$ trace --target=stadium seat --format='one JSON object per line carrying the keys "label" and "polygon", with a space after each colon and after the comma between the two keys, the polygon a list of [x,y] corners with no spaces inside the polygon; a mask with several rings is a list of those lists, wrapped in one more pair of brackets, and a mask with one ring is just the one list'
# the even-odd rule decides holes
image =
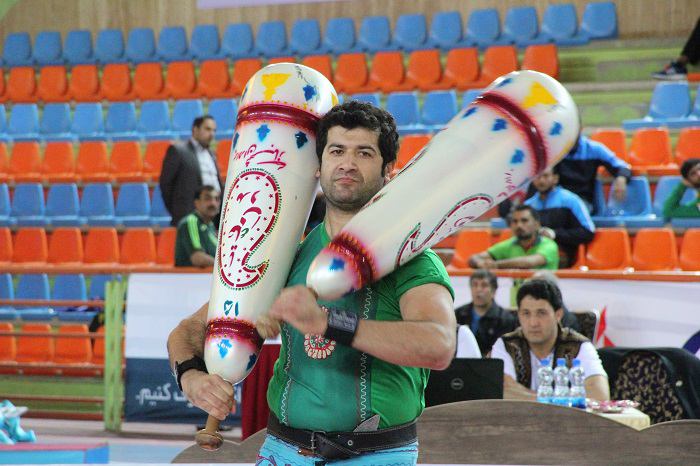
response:
{"label": "stadium seat", "polygon": [[498,11],[494,8],[478,9],[472,10],[467,21],[465,39],[466,44],[472,46],[477,46],[481,49],[495,45],[502,44],[500,26],[500,17]]}
{"label": "stadium seat", "polygon": [[248,58],[246,59],[239,59],[235,61],[231,81],[231,88],[235,96],[240,96],[242,93],[245,86],[249,80],[256,72],[262,68],[262,63],[260,59],[256,58]]}
{"label": "stadium seat", "polygon": [[76,176],[78,180],[84,183],[89,182],[112,181],[109,172],[109,167],[107,147],[105,141],[88,141],[80,143],[76,163]]}
{"label": "stadium seat", "polygon": [[[17,348],[16,361],[19,363],[48,363],[53,359],[54,351],[53,339],[49,335],[51,332],[51,326],[47,323],[25,323],[21,325],[21,333],[35,333],[46,334],[46,336],[23,336],[21,335],[17,337]],[[36,368],[29,368],[21,370],[23,374],[46,375],[53,375],[53,370],[46,368],[42,369]]]}
{"label": "stadium seat", "polygon": [[679,264],[682,270],[687,271],[700,271],[700,228],[691,228],[686,230],[683,236],[679,258]]}
{"label": "stadium seat", "polygon": [[251,58],[257,56],[252,29],[249,23],[236,23],[227,25],[223,35],[221,47],[223,54],[231,60],[238,60],[244,58]]}
{"label": "stadium seat", "polygon": [[218,28],[215,24],[200,24],[193,27],[191,38],[189,52],[192,58],[201,62],[203,61],[223,58],[223,54],[220,45],[220,38]]}
{"label": "stadium seat", "polygon": [[12,201],[11,217],[14,217],[18,226],[44,226],[48,223],[45,214],[45,204],[43,190],[41,184],[37,183],[23,183],[15,185],[14,195]]}
{"label": "stadium seat", "polygon": [[220,175],[225,179],[227,175],[230,155],[232,143],[232,139],[223,139],[218,142],[216,147],[217,165],[219,167]]}
{"label": "stadium seat", "polygon": [[90,183],[85,186],[82,196],[80,206],[80,215],[86,221],[89,226],[112,226],[116,225],[113,193],[110,183]]}
{"label": "stadium seat", "polygon": [[45,263],[48,256],[48,246],[46,234],[44,228],[30,227],[28,228],[19,228],[15,236],[14,242],[12,263]]}
{"label": "stadium seat", "polygon": [[675,157],[675,162],[680,166],[686,160],[690,158],[700,158],[700,127],[696,127],[692,128],[684,128],[680,133],[677,140],[674,153]]}
{"label": "stadium seat", "polygon": [[474,87],[486,87],[495,79],[505,74],[518,70],[518,61],[515,47],[511,46],[494,46],[488,48],[485,52],[483,58],[483,62],[481,70],[481,76],[478,82]]}
{"label": "stadium seat", "polygon": [[164,99],[168,97],[165,87],[165,82],[163,76],[163,70],[160,63],[140,63],[135,68],[133,85],[135,96],[144,101],[149,100],[157,100]]}
{"label": "stadium seat", "polygon": [[464,92],[462,96],[462,108],[466,107],[472,103],[480,94],[481,96],[482,90],[480,89],[472,89]]}
{"label": "stadium seat", "polygon": [[26,66],[33,66],[33,61],[31,39],[27,32],[8,33],[4,40],[3,53],[3,62],[7,67]]}
{"label": "stadium seat", "polygon": [[168,227],[161,230],[158,236],[156,255],[156,263],[159,265],[174,266],[174,256],[175,242],[177,233],[177,229],[173,227]]}
{"label": "stadium seat", "polygon": [[267,58],[271,57],[289,55],[290,51],[287,41],[287,36],[285,22],[278,20],[273,21],[263,21],[258,27],[257,33],[255,37],[255,50],[257,54]]}
{"label": "stadium seat", "polygon": [[364,51],[370,53],[375,53],[381,51],[388,51],[399,49],[392,41],[391,32],[391,27],[387,16],[369,16],[363,17],[360,26],[358,38],[358,45]]}
{"label": "stadium seat", "polygon": [[42,179],[45,183],[70,182],[76,181],[75,164],[75,160],[72,143],[64,141],[59,142],[48,142],[45,147],[44,156],[41,167],[41,173]]}
{"label": "stadium seat", "polygon": [[156,254],[155,237],[151,228],[130,228],[124,233],[120,255],[122,264],[131,265],[155,265],[156,259]]}
{"label": "stadium seat", "polygon": [[[93,353],[91,362],[92,364],[104,366],[105,358],[105,337],[99,338],[99,337],[95,339],[93,349]],[[96,332],[104,336],[105,330],[105,326],[100,326]],[[100,375],[102,374],[103,370],[104,369],[100,370]],[[123,348],[123,342],[122,345]]]}
{"label": "stadium seat", "polygon": [[143,27],[129,30],[125,52],[126,59],[133,64],[137,65],[142,63],[157,62],[158,58],[156,51],[156,44],[154,32],[150,27]]}
{"label": "stadium seat", "polygon": [[[92,350],[90,338],[88,335],[88,326],[83,323],[78,323],[74,324],[63,324],[58,327],[58,335],[55,341],[55,353],[52,361],[57,364],[76,365],[76,366],[85,365],[91,362],[92,358]],[[79,368],[73,369],[68,368],[56,371],[60,374],[69,376],[73,375],[77,376],[85,374]],[[85,337],[61,337],[63,333],[76,334],[85,334]]]}
{"label": "stadium seat", "polygon": [[[85,278],[83,274],[67,274],[56,276],[52,294],[52,299],[59,300],[70,300],[83,301],[87,300],[87,292]],[[70,306],[68,307],[58,307],[54,309],[58,312],[59,321],[81,322],[87,331],[87,326],[93,319],[96,313],[94,310],[88,310],[81,306]],[[73,326],[70,324],[62,324],[59,328],[59,333],[62,328]],[[90,345],[89,339],[86,339],[85,343],[89,351]],[[88,362],[89,360],[79,362]],[[61,339],[57,339],[57,345],[59,340]]]}
{"label": "stadium seat", "polygon": [[[237,103],[235,99],[215,99],[210,101],[208,110],[208,114],[212,116],[216,122],[217,127],[216,134],[216,139],[229,139],[233,137],[237,116]],[[190,130],[188,131],[187,136],[191,133],[192,122],[190,122]]]}
{"label": "stadium seat", "polygon": [[[12,261],[13,252],[13,248],[11,230],[7,227],[0,227],[0,264],[6,265]],[[0,290],[0,299],[6,299],[2,294]],[[0,287],[2,287],[2,276],[0,276]]]}
{"label": "stadium seat", "polygon": [[112,102],[109,105],[105,122],[105,129],[106,137],[113,141],[132,141],[138,139],[139,135],[136,131],[136,109],[133,102]]}
{"label": "stadium seat", "polygon": [[152,226],[165,227],[169,226],[171,222],[171,218],[170,214],[165,206],[160,188],[161,187],[157,184],[153,190],[151,202],[150,217]]}
{"label": "stadium seat", "polygon": [[411,159],[430,141],[431,137],[430,135],[409,134],[403,137],[397,156],[396,164],[395,168],[399,170],[406,166]]}
{"label": "stadium seat", "polygon": [[40,127],[40,134],[42,139],[46,141],[73,141],[74,137],[71,131],[71,124],[70,107],[68,103],[51,103],[44,106]]}
{"label": "stadium seat", "polygon": [[9,156],[7,150],[7,146],[5,142],[0,142],[0,183],[6,183],[9,177],[8,174],[9,160]]}
{"label": "stadium seat", "polygon": [[[7,126],[7,120],[5,106],[4,104],[0,103],[0,144],[4,144],[8,142],[9,138],[7,134],[8,129]],[[2,170],[2,166],[0,166],[0,171]]]}
{"label": "stadium seat", "polygon": [[11,158],[8,168],[8,174],[17,182],[37,182],[41,181],[41,176],[40,172],[41,166],[41,161],[40,148],[38,142],[18,142],[13,145]]}
{"label": "stadium seat", "polygon": [[225,60],[207,60],[202,62],[199,68],[199,78],[197,82],[197,94],[210,99],[224,97],[232,97],[234,93],[231,88],[229,69],[229,63]]}
{"label": "stadium seat", "polygon": [[14,287],[12,275],[8,273],[0,272],[0,299],[15,299],[14,291]]}
{"label": "stadium seat", "polygon": [[425,126],[428,131],[439,131],[454,117],[457,112],[457,100],[455,90],[449,90],[447,91],[436,91],[428,92],[425,96],[421,112],[421,123]]}
{"label": "stadium seat", "polygon": [[658,127],[662,126],[677,127],[683,126],[691,112],[692,106],[689,87],[687,81],[680,81],[676,82],[661,82],[656,85],[653,92],[648,113],[643,119],[623,120],[623,127],[626,129],[632,129],[648,127]]}
{"label": "stadium seat", "polygon": [[147,183],[125,183],[120,186],[117,198],[115,212],[116,222],[127,227],[138,226],[151,226],[150,215],[150,200]]}
{"label": "stadium seat", "polygon": [[[0,363],[5,364],[11,364],[16,363],[17,344],[16,337],[12,335],[2,335],[0,338]],[[14,326],[12,322],[0,322],[0,332],[14,332]],[[3,368],[0,372],[0,374],[12,374],[16,373],[16,370],[9,368]],[[13,313],[15,312],[8,308],[1,308],[0,312],[4,313],[9,310]]]}
{"label": "stadium seat", "polygon": [[142,103],[141,108],[141,112],[136,129],[148,140],[161,139],[172,139],[173,135],[171,130],[171,126],[168,102],[163,100],[155,100]]}
{"label": "stadium seat", "polygon": [[135,98],[135,94],[133,88],[130,69],[128,65],[123,63],[111,63],[104,66],[101,82],[101,92],[103,97],[110,102],[119,101],[130,101]]}
{"label": "stadium seat", "polygon": [[51,65],[64,65],[61,36],[59,32],[55,31],[39,31],[35,38],[33,50],[33,57],[34,63],[40,67]]}
{"label": "stadium seat", "polygon": [[79,229],[75,227],[61,227],[54,229],[49,240],[48,253],[48,263],[53,264],[82,264],[83,260],[83,246],[82,235]]}
{"label": "stadium seat", "polygon": [[560,46],[573,46],[584,45],[588,43],[588,37],[578,30],[578,19],[575,6],[570,2],[565,4],[551,4],[547,6],[543,16],[541,36],[552,42]]}
{"label": "stadium seat", "polygon": [[135,141],[120,141],[115,143],[112,147],[109,170],[113,179],[120,183],[129,182],[142,182],[147,181],[151,176],[143,174],[143,163],[141,153],[140,144]]}
{"label": "stadium seat", "polygon": [[449,51],[447,54],[444,72],[444,80],[446,85],[450,88],[455,88],[462,91],[470,88],[478,87],[477,83],[480,73],[478,51],[476,48],[457,48]]}
{"label": "stadium seat", "polygon": [[671,160],[671,145],[668,130],[664,128],[645,128],[637,130],[634,134],[630,145],[629,154],[629,160],[634,171],[641,171],[653,176],[670,175],[677,174],[680,168]]}
{"label": "stadium seat", "polygon": [[663,220],[655,216],[652,209],[651,196],[649,183],[646,177],[638,177],[636,176],[631,178],[628,184],[626,198],[622,201],[618,201],[613,195],[611,190],[608,194],[607,206],[605,212],[602,216],[594,216],[593,219],[597,226],[610,227],[614,227],[625,226],[630,228],[654,227],[663,225]]}
{"label": "stadium seat", "polygon": [[392,41],[394,46],[406,52],[411,52],[415,50],[419,50],[429,48],[427,20],[424,14],[405,14],[398,17],[395,26]]}
{"label": "stadium seat", "polygon": [[68,65],[73,67],[77,65],[94,64],[96,59],[93,52],[92,33],[86,29],[80,30],[70,30],[66,35],[65,46],[63,50],[63,58]]}
{"label": "stadium seat", "polygon": [[416,88],[422,91],[441,90],[450,88],[450,86],[443,78],[439,50],[418,50],[410,53],[408,64],[406,71],[406,82],[412,88]]}
{"label": "stadium seat", "polygon": [[171,141],[167,140],[154,140],[147,143],[144,156],[143,169],[144,175],[148,176],[152,179],[156,180],[159,178],[162,166],[162,162],[165,156],[167,149],[171,145]]}
{"label": "stadium seat", "polygon": [[13,141],[34,141],[39,139],[39,121],[37,104],[17,104],[13,105],[7,128],[8,134]]}
{"label": "stadium seat", "polygon": [[428,40],[428,44],[432,47],[439,48],[444,51],[448,51],[455,48],[461,47],[464,45],[462,33],[462,19],[459,11],[438,11],[433,14]]}
{"label": "stadium seat", "polygon": [[37,102],[38,96],[36,95],[37,87],[35,71],[33,67],[14,67],[9,70],[6,93],[8,100],[14,103],[28,103]]}
{"label": "stadium seat", "polygon": [[348,53],[339,55],[336,61],[336,66],[333,83],[337,92],[349,94],[364,92],[369,89],[367,85],[369,74],[367,67],[366,57],[364,53]]}
{"label": "stadium seat", "polygon": [[8,187],[4,182],[0,186],[0,227],[7,227],[12,226],[16,223],[15,219],[11,217],[11,205]]}
{"label": "stadium seat", "polygon": [[296,63],[296,58],[293,56],[288,56],[282,57],[278,56],[276,57],[269,58],[269,59],[267,63],[268,65],[280,63]]}
{"label": "stadium seat", "polygon": [[355,24],[353,18],[343,17],[331,18],[327,21],[323,41],[323,47],[330,53],[336,55],[355,52],[360,50],[356,41]]}
{"label": "stadium seat", "polygon": [[180,61],[168,63],[165,85],[165,94],[174,99],[188,99],[198,97],[199,95],[195,73],[194,63],[191,61]]}
{"label": "stadium seat", "polygon": [[102,104],[98,103],[87,103],[77,103],[75,107],[71,127],[71,132],[75,134],[80,141],[99,141],[105,139]]}
{"label": "stadium seat", "polygon": [[559,65],[557,53],[557,47],[553,44],[543,44],[541,45],[531,45],[526,48],[523,59],[521,69],[527,69],[542,72],[558,80],[559,72]]}
{"label": "stadium seat", "polygon": [[546,38],[540,37],[538,23],[537,12],[533,6],[510,7],[506,14],[502,36],[504,40],[521,48],[536,44],[542,44],[547,42]]}
{"label": "stadium seat", "polygon": [[624,130],[620,129],[600,129],[591,134],[590,139],[605,145],[609,149],[614,152],[617,157],[625,161],[629,161],[626,146],[626,136]]}
{"label": "stadium seat", "polygon": [[182,26],[166,26],[161,29],[158,38],[157,47],[156,51],[159,58],[167,63],[170,62],[191,60],[191,56],[189,50],[185,28]]}
{"label": "stadium seat", "polygon": [[606,1],[602,2],[591,2],[586,5],[582,18],[581,29],[582,33],[592,40],[611,39],[616,38],[618,34],[617,19],[617,15],[615,3],[611,1]]}
{"label": "stadium seat", "polygon": [[639,230],[636,234],[634,240],[634,245],[632,253],[632,264],[635,270],[648,271],[675,270],[679,268],[678,256],[678,252],[675,235],[672,229],[668,228],[649,228]]}
{"label": "stadium seat", "polygon": [[[119,262],[119,243],[116,230],[113,228],[90,228],[85,239],[84,259],[84,263],[89,264],[107,264],[114,265]],[[95,297],[91,292],[90,297],[93,298]]]}
{"label": "stadium seat", "polygon": [[44,102],[65,102],[69,100],[67,72],[65,66],[43,66],[40,71],[37,89],[37,96]]}
{"label": "stadium seat", "polygon": [[416,93],[410,92],[398,92],[387,95],[386,109],[395,119],[399,133],[404,134],[425,132],[425,127],[421,124],[418,100]]}
{"label": "stadium seat", "polygon": [[381,97],[379,92],[369,92],[365,93],[360,93],[349,96],[346,100],[354,100],[362,102],[369,103],[375,106],[380,106],[380,101]]}
{"label": "stadium seat", "polygon": [[121,281],[121,277],[118,275],[101,274],[91,275],[90,280],[88,294],[88,299],[103,300],[105,297],[106,292],[105,288],[107,283],[114,280]]}
{"label": "stadium seat", "polygon": [[[660,176],[656,184],[653,202],[653,211],[657,217],[663,217],[663,207],[666,200],[670,194],[681,181],[681,176]],[[686,189],[684,196],[682,197],[681,204],[686,204],[691,202],[696,196],[696,191],[692,189]]]}
{"label": "stadium seat", "polygon": [[[192,133],[192,127],[194,119],[203,115],[204,113],[202,102],[198,99],[193,99],[189,100],[180,100],[176,101],[173,109],[172,120],[172,132],[177,138],[184,139],[188,139]],[[217,123],[217,130],[218,128],[218,121]]]}
{"label": "stadium seat", "polygon": [[398,51],[382,51],[375,54],[373,59],[369,79],[369,89],[374,90],[379,90],[385,93],[410,90],[414,88],[411,82],[406,81],[403,59],[403,54]]}
{"label": "stadium seat", "polygon": [[489,230],[485,229],[465,229],[459,233],[455,247],[454,254],[449,265],[450,269],[460,269],[469,268],[468,259],[474,254],[482,252],[491,246],[490,242],[491,234]]}
{"label": "stadium seat", "polygon": [[53,184],[49,189],[47,196],[46,216],[49,223],[53,226],[80,226],[84,224],[84,220],[79,217],[79,200],[77,186],[73,183],[66,183],[62,184]]}
{"label": "stadium seat", "polygon": [[296,19],[292,25],[290,33],[290,51],[294,54],[301,56],[311,55],[324,52],[321,48],[321,33],[319,23],[317,19]]}
{"label": "stadium seat", "polygon": [[591,270],[618,270],[625,269],[631,266],[631,253],[630,240],[626,229],[622,228],[597,228],[593,241],[587,245],[586,252],[586,261],[587,267]]}
{"label": "stadium seat", "polygon": [[101,65],[105,65],[115,63],[122,63],[128,60],[125,53],[124,37],[122,31],[118,29],[104,29],[99,31],[96,39],[95,48],[95,56],[97,60]]}
{"label": "stadium seat", "polygon": [[311,55],[307,56],[302,60],[302,64],[309,67],[314,69],[324,75],[329,81],[333,82],[332,61],[330,55],[325,54],[323,55]]}

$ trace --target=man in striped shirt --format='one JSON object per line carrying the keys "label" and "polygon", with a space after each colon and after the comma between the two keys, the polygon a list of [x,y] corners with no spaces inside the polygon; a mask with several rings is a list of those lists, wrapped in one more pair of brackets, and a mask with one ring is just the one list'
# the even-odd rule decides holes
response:
{"label": "man in striped shirt", "polygon": [[213,220],[220,210],[221,198],[218,189],[210,185],[204,185],[196,190],[194,201],[195,210],[181,219],[178,224],[175,248],[175,266],[188,267],[213,267],[217,244],[217,234]]}

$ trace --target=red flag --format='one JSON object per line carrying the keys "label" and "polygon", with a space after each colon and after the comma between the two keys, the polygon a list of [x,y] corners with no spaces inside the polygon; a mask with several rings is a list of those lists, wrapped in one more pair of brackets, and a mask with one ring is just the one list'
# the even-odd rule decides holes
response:
{"label": "red flag", "polygon": [[605,335],[605,331],[607,326],[606,319],[607,307],[606,305],[601,313],[599,322],[598,327],[597,337],[595,342],[597,347],[615,347],[614,343]]}

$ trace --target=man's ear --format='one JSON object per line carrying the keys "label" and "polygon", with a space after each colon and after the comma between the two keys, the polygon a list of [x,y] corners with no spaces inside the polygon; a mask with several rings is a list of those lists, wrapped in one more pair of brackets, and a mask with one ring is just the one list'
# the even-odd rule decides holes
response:
{"label": "man's ear", "polygon": [[563,317],[564,312],[562,308],[555,310],[555,314],[558,323],[561,323],[561,321]]}
{"label": "man's ear", "polygon": [[384,168],[384,172],[383,175],[385,179],[385,183],[389,182],[389,181],[391,177],[391,173],[393,172],[395,164],[395,160],[391,162],[387,163]]}

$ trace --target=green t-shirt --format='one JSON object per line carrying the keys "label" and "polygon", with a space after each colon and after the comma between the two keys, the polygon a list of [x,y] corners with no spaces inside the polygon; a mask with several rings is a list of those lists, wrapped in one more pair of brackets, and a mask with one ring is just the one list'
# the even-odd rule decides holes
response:
{"label": "green t-shirt", "polygon": [[681,203],[687,189],[689,189],[682,183],[678,183],[664,203],[663,210],[664,217],[669,218],[700,218],[700,191],[699,189],[695,199],[685,204]]}
{"label": "green t-shirt", "polygon": [[[296,428],[327,431],[351,431],[358,425],[376,414],[380,416],[380,429],[409,422],[418,417],[424,408],[424,390],[428,380],[429,369],[399,366],[317,336],[303,335],[286,322],[282,327],[282,346],[267,393],[267,399],[271,410],[283,423]],[[399,304],[400,297],[411,288],[429,283],[437,283],[444,286],[454,295],[447,273],[440,259],[431,250],[426,250],[387,276],[373,284],[333,302],[319,301],[320,305],[357,313],[363,319],[382,321],[397,321],[402,319]],[[287,282],[287,286],[305,284],[307,272],[311,262],[330,240],[323,223],[312,231],[300,246]]]}
{"label": "green t-shirt", "polygon": [[518,242],[517,238],[510,238],[493,245],[487,251],[494,260],[511,259],[530,255],[539,254],[543,256],[546,260],[545,264],[539,267],[541,269],[550,269],[557,270],[559,262],[558,248],[556,242],[544,236],[539,236],[533,246],[526,251]]}
{"label": "green t-shirt", "polygon": [[175,266],[193,266],[190,257],[195,251],[202,251],[211,256],[215,256],[218,241],[216,231],[212,222],[204,223],[197,214],[193,212],[181,219],[178,225],[175,246]]}

